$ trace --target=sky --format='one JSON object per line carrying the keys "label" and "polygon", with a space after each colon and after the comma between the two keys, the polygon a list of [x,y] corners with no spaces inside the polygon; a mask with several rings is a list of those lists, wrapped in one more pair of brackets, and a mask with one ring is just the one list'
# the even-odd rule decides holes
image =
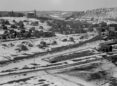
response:
{"label": "sky", "polygon": [[33,9],[40,11],[44,10],[45,11],[76,11],[87,10],[99,8],[104,8],[117,7],[117,0],[0,0],[0,11],[12,11],[10,10],[19,11],[26,11],[35,10]]}

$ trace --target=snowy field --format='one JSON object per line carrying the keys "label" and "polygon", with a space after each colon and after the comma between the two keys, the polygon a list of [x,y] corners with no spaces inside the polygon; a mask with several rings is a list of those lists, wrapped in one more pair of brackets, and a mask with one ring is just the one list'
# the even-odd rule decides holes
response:
{"label": "snowy field", "polygon": [[[65,35],[57,33],[55,35],[57,36],[51,37],[44,37],[32,39],[15,40],[3,42],[0,42],[0,86],[109,86],[109,83],[103,84],[105,85],[100,85],[99,80],[93,80],[89,81],[86,79],[89,79],[91,75],[96,73],[100,71],[112,70],[108,72],[110,73],[109,77],[112,76],[116,76],[116,72],[117,70],[113,64],[102,58],[102,55],[105,55],[105,53],[101,53],[96,50],[103,41],[99,40],[94,41],[87,43],[87,41],[92,39],[98,36],[98,34],[95,30],[95,32],[91,32],[76,34]],[[43,23],[39,20],[26,18],[26,17],[21,18],[3,17],[0,19],[4,19],[8,20],[12,24],[14,19],[16,22],[23,21],[29,21],[28,23],[24,22],[26,28],[28,29],[32,27],[31,22],[37,22],[40,24],[37,26],[33,26],[38,30],[40,30],[39,27],[42,26],[44,27],[44,31],[48,31],[50,27],[50,26],[47,25],[47,22]],[[57,57],[59,58],[63,60],[54,63],[47,61],[49,59],[55,58]],[[80,46],[71,48],[72,47],[69,46],[76,45],[80,44]],[[102,80],[101,84],[105,83],[106,80]],[[82,54],[85,51],[89,53],[89,54]],[[62,50],[58,50],[58,52],[56,49],[60,49],[63,48]],[[79,56],[75,56],[74,55],[74,54],[78,54]],[[64,47],[70,47],[70,48],[68,48],[64,49]],[[109,65],[107,69],[105,65]],[[84,73],[87,76],[83,76]],[[68,59],[63,59],[65,57]],[[73,56],[74,56],[75,57],[71,58]],[[53,51],[53,50],[55,50],[57,51]]]}
{"label": "snowy field", "polygon": [[[72,44],[75,44],[86,41],[87,40],[89,40],[96,36],[95,33],[91,33],[87,35],[88,37],[89,38],[80,39],[81,35],[82,36],[87,34],[75,35],[63,35],[57,34],[57,36],[56,37],[48,38],[40,38],[36,39],[22,40],[17,41],[5,42],[1,43],[3,42],[0,43],[0,48],[1,52],[0,53],[0,58],[1,56],[0,61],[2,61],[12,60],[16,57],[19,57],[26,56],[27,53],[27,55],[30,54],[28,55],[32,54],[44,52],[51,51],[52,48],[55,48],[64,46],[68,46]],[[20,52],[18,50],[21,45],[25,45],[28,49],[29,50],[25,50]],[[43,48],[45,49],[39,47],[39,46],[42,41],[45,42],[46,42],[47,46],[48,47]],[[70,41],[71,36],[74,40],[74,42],[72,41]],[[68,40],[64,42],[63,40]],[[54,43],[55,41],[55,45]]]}

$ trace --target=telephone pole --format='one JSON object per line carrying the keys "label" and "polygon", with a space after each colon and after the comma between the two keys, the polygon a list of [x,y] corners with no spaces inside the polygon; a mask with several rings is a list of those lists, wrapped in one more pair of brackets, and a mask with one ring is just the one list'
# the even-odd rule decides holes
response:
{"label": "telephone pole", "polygon": [[36,10],[34,10],[34,14],[35,18],[37,18],[37,14]]}

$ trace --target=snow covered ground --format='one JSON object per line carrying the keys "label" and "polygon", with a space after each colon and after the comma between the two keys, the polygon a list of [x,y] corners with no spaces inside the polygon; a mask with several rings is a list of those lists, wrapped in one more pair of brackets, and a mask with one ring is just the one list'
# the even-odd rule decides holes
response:
{"label": "snow covered ground", "polygon": [[[96,36],[94,33],[90,33],[86,36],[88,36],[88,38],[80,39],[81,35],[82,36],[87,34],[76,35],[78,34],[74,35],[65,35],[57,34],[57,35],[56,37],[46,38],[31,39],[27,40],[12,41],[10,42],[1,42],[0,45],[0,61],[5,61],[14,59],[15,57],[22,56],[26,56],[23,54],[28,54],[26,55],[31,54],[37,53],[41,52],[39,53],[43,52],[47,52],[47,51],[52,49],[53,48],[61,47],[63,46],[67,46],[69,45],[78,43],[82,41],[82,42],[87,40],[91,39]],[[18,49],[18,46],[22,45],[22,44],[28,47],[28,50],[24,51],[18,52],[17,47]],[[40,42],[43,42],[41,41],[47,42],[45,43],[50,45],[48,46],[43,49],[38,47],[39,44],[40,46]],[[70,41],[70,37],[71,37],[74,39],[74,43],[73,41]],[[27,45],[29,44],[33,45],[31,47]],[[66,39],[68,40],[64,42],[63,40]],[[55,42],[56,42],[56,44],[52,44]],[[27,43],[22,43],[25,42]]]}
{"label": "snow covered ground", "polygon": [[0,85],[1,86],[84,86],[86,85],[82,85],[81,82],[78,82],[77,84],[73,82],[71,82],[67,80],[62,79],[58,77],[51,75],[45,72],[40,73],[38,76],[38,73],[36,77],[32,77],[27,79],[15,81],[12,82],[14,83],[7,83],[3,85]]}
{"label": "snow covered ground", "polygon": [[[41,21],[33,18],[21,17],[0,17],[0,19],[8,20],[10,23],[11,24],[16,24],[12,21],[16,20],[14,21],[18,22],[23,21],[27,21],[29,22],[24,22],[25,27],[24,25],[24,27],[27,29],[34,27],[35,27],[36,30],[40,30],[40,26],[43,26],[43,30],[46,31],[48,31],[50,28],[51,27],[47,25],[47,22],[42,23]],[[32,22],[38,22],[38,25],[34,26],[35,25],[31,25]],[[6,26],[11,27],[9,25]]]}
{"label": "snow covered ground", "polygon": [[[2,83],[0,86],[72,86],[70,85],[75,86],[110,86],[108,85],[109,83],[104,84],[105,85],[99,85],[104,83],[103,82],[103,81],[100,83],[96,84],[96,81],[95,83],[93,82],[89,82],[85,80],[80,77],[78,77],[78,74],[84,73],[86,71],[87,74],[88,72],[88,70],[84,70],[83,72],[82,70],[76,71],[78,70],[74,71],[72,71],[72,70],[70,71],[74,73],[69,73],[69,69],[68,72],[59,73],[57,74],[58,73],[53,73],[49,71],[43,71],[32,73],[27,74],[15,75],[8,76],[8,77],[6,76],[2,78],[1,76],[0,81],[0,83]],[[91,71],[95,71],[104,70],[108,71],[108,72],[113,74],[113,76],[115,76],[117,69],[114,65],[109,62],[105,61],[107,62],[102,62],[104,65],[98,67],[98,69],[93,68],[95,69],[89,71],[89,72]],[[29,77],[27,78],[22,78],[26,76],[27,76]],[[6,82],[6,81],[10,81],[11,82]]]}
{"label": "snow covered ground", "polygon": [[[67,53],[71,54],[70,53],[83,50],[84,48],[85,50],[88,49],[93,48],[97,46],[99,46],[97,45],[101,42],[99,41],[93,43],[87,44],[78,48],[71,49],[63,51],[64,52],[59,52],[51,54],[48,54],[44,56],[39,56],[39,58],[36,58],[26,59],[22,61],[22,60],[18,62],[14,63],[10,63],[9,65],[4,66],[0,68],[0,71],[11,69],[18,68],[18,69],[22,69],[25,65],[29,67],[33,67],[34,66],[30,64],[35,63],[40,65],[38,66],[43,66],[49,64],[50,64],[50,63],[43,60],[41,59],[46,58],[56,56],[62,55]],[[91,46],[92,45],[94,46]]]}
{"label": "snow covered ground", "polygon": [[[64,35],[56,33],[56,35],[55,37],[45,38],[32,39],[24,40],[20,40],[5,42],[1,42],[0,45],[0,62],[5,61],[9,61],[26,56],[29,56],[38,53],[46,52],[50,51],[54,48],[58,48],[59,47],[72,45],[84,42],[93,38],[98,35],[97,33],[93,32],[89,32],[82,34],[78,34]],[[1,76],[0,78],[0,82],[0,86],[95,86],[94,84],[90,83],[87,82],[79,78],[76,78],[65,75],[65,76],[58,75],[50,73],[47,71],[41,71],[39,72],[32,73],[26,74],[16,75],[12,75],[8,77],[7,75],[3,77]],[[37,56],[36,58],[24,59],[20,61],[15,62],[15,61],[8,64],[2,65],[1,63],[0,68],[0,73],[1,75],[6,72],[9,73],[11,73],[8,71],[21,71],[26,68],[31,68],[35,66],[35,64],[39,67],[50,65],[51,63],[48,62],[43,60],[43,58],[51,57],[61,55],[73,53],[77,51],[82,51],[84,48],[84,50],[89,49],[89,50],[98,46],[101,41],[95,41],[97,42],[87,43],[79,47],[77,47],[73,49],[64,50],[63,52],[56,52],[52,54],[48,54],[43,56]],[[17,18],[6,17],[0,19],[6,19],[10,21],[11,22],[14,20],[19,21],[17,22],[26,20],[30,21],[29,24],[32,21],[36,22],[35,21],[39,22],[39,26],[35,26],[36,29],[40,28],[38,27],[40,26],[44,26],[45,30],[47,30],[51,27],[49,27],[46,22],[45,23],[41,23],[39,20],[33,19],[29,19],[25,17],[21,18]],[[25,47],[28,49],[19,51],[19,46],[21,49],[21,45],[27,46]],[[45,42],[47,46],[44,46],[44,48],[41,48],[40,46],[42,42]],[[32,27],[32,26],[25,23],[25,27],[28,28]],[[75,63],[72,61],[67,61],[68,65],[69,64]],[[12,81],[13,82],[8,82],[8,81]],[[3,84],[1,84],[1,83],[5,83]],[[28,76],[27,78],[25,77]],[[73,80],[74,79],[76,80]]]}

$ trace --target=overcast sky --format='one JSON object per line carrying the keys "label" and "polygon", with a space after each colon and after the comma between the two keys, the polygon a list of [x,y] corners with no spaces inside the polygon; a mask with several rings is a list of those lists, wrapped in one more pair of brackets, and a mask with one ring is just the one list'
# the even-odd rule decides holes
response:
{"label": "overcast sky", "polygon": [[57,10],[61,11],[59,10],[66,11],[76,11],[83,10],[92,9],[106,7],[117,7],[117,0],[0,0],[0,11],[2,11],[6,10],[4,11],[8,10],[6,11],[13,10],[20,11],[35,10],[33,9],[40,10]]}

